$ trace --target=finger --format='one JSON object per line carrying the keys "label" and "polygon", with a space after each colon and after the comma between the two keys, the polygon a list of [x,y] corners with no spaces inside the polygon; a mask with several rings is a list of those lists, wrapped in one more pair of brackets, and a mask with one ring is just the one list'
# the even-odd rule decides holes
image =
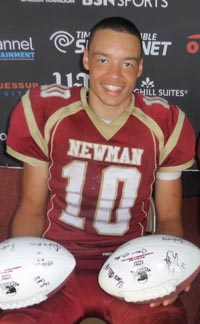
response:
{"label": "finger", "polygon": [[157,302],[159,303],[150,303],[150,305],[149,305],[151,308],[156,307],[162,304],[163,303]]}
{"label": "finger", "polygon": [[189,292],[191,287],[191,285],[188,285],[184,290],[185,292]]}
{"label": "finger", "polygon": [[177,298],[177,296],[172,297],[174,298],[167,299],[162,302],[163,303],[160,302],[150,303],[150,307],[156,307],[162,304],[163,306],[167,306],[173,303]]}
{"label": "finger", "polygon": [[163,306],[167,306],[173,303],[174,303],[174,302],[177,298],[177,296],[174,297],[163,301]]}

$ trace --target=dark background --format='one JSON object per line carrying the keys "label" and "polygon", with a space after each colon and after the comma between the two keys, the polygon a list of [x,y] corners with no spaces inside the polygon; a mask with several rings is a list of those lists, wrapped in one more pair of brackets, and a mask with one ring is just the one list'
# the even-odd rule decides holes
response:
{"label": "dark background", "polygon": [[[145,60],[143,76],[138,80],[136,90],[150,96],[159,95],[177,104],[186,113],[193,125],[197,139],[200,132],[200,109],[199,104],[200,82],[200,25],[199,20],[200,2],[196,0],[73,0],[1,0],[0,5],[0,167],[21,167],[21,163],[8,156],[5,152],[5,142],[10,113],[17,102],[27,89],[32,88],[39,84],[60,83],[69,86],[80,84],[87,86],[88,78],[80,64],[83,47],[86,38],[92,25],[104,17],[117,15],[126,17],[136,23],[142,34]],[[183,172],[183,192],[184,196],[200,195],[200,172],[196,163],[190,170]]]}

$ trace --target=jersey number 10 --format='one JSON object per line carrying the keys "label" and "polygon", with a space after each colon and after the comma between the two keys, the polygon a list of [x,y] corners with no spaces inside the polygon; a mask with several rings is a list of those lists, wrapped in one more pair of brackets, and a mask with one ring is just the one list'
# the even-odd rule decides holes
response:
{"label": "jersey number 10", "polygon": [[[110,166],[102,171],[100,190],[97,202],[96,203],[96,208],[94,215],[93,227],[99,234],[106,235],[122,235],[129,229],[129,222],[131,217],[130,208],[133,207],[136,199],[141,178],[141,175],[137,168],[131,167],[131,168],[115,166]],[[63,168],[63,177],[68,179],[68,183],[66,187],[66,208],[62,213],[59,219],[65,223],[80,229],[84,229],[85,217],[81,217],[80,214],[82,199],[83,189],[86,177],[87,166],[87,162],[81,161],[74,161]],[[111,217],[113,209],[117,197],[119,182],[123,184],[121,193],[122,192],[116,213],[115,222],[111,221]]]}

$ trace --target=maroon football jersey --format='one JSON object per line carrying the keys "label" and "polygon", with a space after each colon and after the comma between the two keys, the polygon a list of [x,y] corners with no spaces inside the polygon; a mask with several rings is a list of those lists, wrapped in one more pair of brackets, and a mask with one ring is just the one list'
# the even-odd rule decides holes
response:
{"label": "maroon football jersey", "polygon": [[83,257],[93,257],[106,255],[127,240],[143,235],[145,229],[150,200],[157,172],[171,172],[183,170],[193,165],[194,147],[194,135],[191,125],[183,112],[176,106],[158,97],[150,98],[136,92],[129,107],[118,117],[108,124],[96,116],[89,108],[87,102],[87,89],[78,87],[70,88],[55,85],[42,86],[27,92],[14,110],[12,116],[8,135],[7,146],[8,153],[23,161],[37,166],[48,165],[49,169],[49,184],[50,194],[44,236],[62,243],[76,256]]}

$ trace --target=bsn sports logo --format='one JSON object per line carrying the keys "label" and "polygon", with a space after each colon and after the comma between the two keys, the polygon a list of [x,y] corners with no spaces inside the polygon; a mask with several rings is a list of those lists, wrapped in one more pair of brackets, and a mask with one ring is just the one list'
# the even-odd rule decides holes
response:
{"label": "bsn sports logo", "polygon": [[76,37],[75,37],[68,32],[66,31],[56,31],[50,36],[50,40],[53,41],[54,45],[58,51],[65,54],[66,52],[67,54],[67,50],[70,45],[75,42],[75,53],[78,54],[83,53],[85,47],[87,43],[87,39],[89,36],[90,32],[84,31],[76,31]]}
{"label": "bsn sports logo", "polygon": [[164,8],[168,7],[168,1],[166,0],[82,0],[82,5],[85,6],[93,6],[91,5],[98,6],[110,6],[108,5],[123,7],[131,6],[131,5],[135,7],[154,8]]}

